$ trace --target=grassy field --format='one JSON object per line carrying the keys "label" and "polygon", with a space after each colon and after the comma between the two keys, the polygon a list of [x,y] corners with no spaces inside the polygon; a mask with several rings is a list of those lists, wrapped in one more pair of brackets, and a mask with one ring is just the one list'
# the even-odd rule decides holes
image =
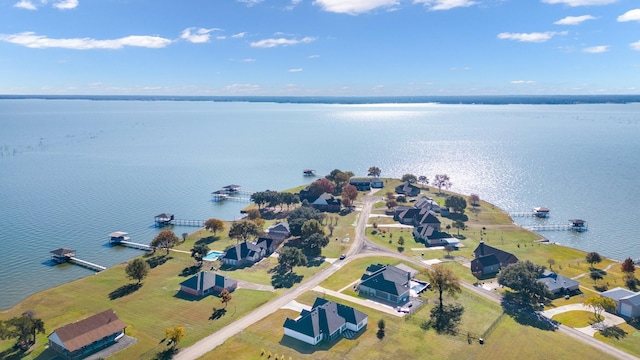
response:
{"label": "grassy field", "polygon": [[572,328],[580,328],[588,326],[593,324],[597,322],[595,316],[592,312],[588,311],[576,310],[578,311],[570,311],[555,315],[552,319]]}
{"label": "grassy field", "polygon": [[[33,310],[45,323],[46,333],[38,335],[36,344],[28,354],[13,353],[11,340],[0,341],[0,359],[50,359],[54,357],[51,351],[45,349],[48,334],[56,328],[81,319],[110,308],[114,309],[127,326],[127,334],[138,339],[136,344],[110,359],[153,358],[157,353],[166,349],[166,345],[159,342],[164,338],[164,329],[178,325],[186,327],[186,336],[180,345],[187,346],[274,298],[276,293],[238,289],[232,294],[233,298],[228,306],[226,315],[216,320],[210,320],[213,310],[224,306],[216,296],[208,296],[201,299],[191,298],[178,293],[180,283],[188,278],[180,275],[185,268],[194,264],[193,260],[186,255],[172,252],[168,260],[152,269],[139,290],[127,294],[126,285],[132,282],[126,278],[124,271],[125,265],[119,265],[102,272],[35,294],[11,309],[0,313],[0,320],[16,316],[27,310]],[[147,256],[142,258],[158,260],[161,252],[157,252],[158,256]]]}

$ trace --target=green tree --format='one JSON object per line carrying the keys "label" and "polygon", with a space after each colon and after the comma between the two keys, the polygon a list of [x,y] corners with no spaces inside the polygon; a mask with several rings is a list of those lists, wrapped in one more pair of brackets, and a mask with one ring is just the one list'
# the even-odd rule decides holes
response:
{"label": "green tree", "polygon": [[129,279],[136,280],[138,284],[148,275],[150,267],[148,263],[140,258],[135,258],[128,263],[125,269],[125,273]]}
{"label": "green tree", "polygon": [[615,312],[616,307],[616,303],[611,299],[606,297],[598,296],[593,296],[586,299],[582,304],[593,309],[595,317],[598,322],[602,320],[602,312],[605,311],[611,312]]}
{"label": "green tree", "polygon": [[232,299],[232,295],[226,288],[222,290],[219,295],[220,298],[222,303],[224,304],[224,305],[225,310],[228,304]]}
{"label": "green tree", "polygon": [[191,257],[197,262],[199,266],[202,266],[202,263],[203,259],[208,253],[210,249],[209,248],[206,244],[195,244],[191,250]]}
{"label": "green tree", "polygon": [[418,184],[419,182],[424,188],[424,186],[429,184],[429,181],[427,177],[428,176],[420,175],[417,180],[418,180]]}
{"label": "green tree", "polygon": [[455,195],[453,195],[446,198],[445,202],[445,206],[452,209],[454,212],[459,213],[463,213],[467,206],[467,202],[466,201],[463,197]]}
{"label": "green tree", "polygon": [[255,208],[251,208],[244,211],[245,216],[246,214],[246,219],[254,221],[252,220],[260,219],[262,218],[260,210]]}
{"label": "green tree", "polygon": [[376,177],[376,178],[380,177],[381,173],[381,169],[380,168],[376,166],[373,166],[368,169],[368,176],[372,177]]}
{"label": "green tree", "polygon": [[544,271],[544,267],[532,263],[528,259],[527,261],[511,264],[502,269],[499,274],[497,279],[499,284],[510,288],[518,294],[523,302],[528,305],[533,305],[539,303],[552,296],[543,283],[537,281],[542,275]]}
{"label": "green tree", "polygon": [[281,273],[287,273],[292,271],[294,266],[299,266],[306,265],[307,261],[306,257],[300,249],[288,246],[284,246],[280,252],[278,259],[279,268]]}
{"label": "green tree", "polygon": [[385,335],[385,329],[386,325],[384,319],[380,319],[378,322],[378,331],[376,335],[378,338],[379,339],[383,339]]}
{"label": "green tree", "polygon": [[[342,198],[343,204],[348,207],[352,205],[354,200],[356,200],[358,195],[358,191],[356,187],[350,184],[349,184],[345,186],[344,186],[341,194]],[[345,202],[346,199],[346,204]]]}
{"label": "green tree", "polygon": [[329,237],[325,236],[318,233],[313,233],[308,237],[302,238],[301,243],[303,253],[307,256],[311,257],[315,257],[320,256],[323,248],[329,244]]}
{"label": "green tree", "polygon": [[285,192],[281,194],[282,201],[286,206],[287,204],[287,210],[289,210],[291,205],[297,204],[301,202],[300,201],[299,196],[293,193]]}
{"label": "green tree", "polygon": [[415,175],[411,174],[404,174],[401,179],[402,182],[405,182],[414,183],[418,181],[418,179]]}
{"label": "green tree", "polygon": [[179,342],[184,338],[186,334],[186,329],[182,326],[178,325],[171,328],[169,328],[165,329],[165,336],[168,340],[169,338],[168,345],[171,345],[173,349],[177,348]]}
{"label": "green tree", "polygon": [[398,245],[402,247],[404,246],[405,242],[405,240],[403,236],[400,236],[398,239]]}
{"label": "green tree", "polygon": [[17,339],[17,343],[24,347],[28,347],[35,343],[37,333],[45,333],[44,322],[35,316],[35,312],[30,310],[25,312],[19,317],[14,317],[0,323],[0,339]]}
{"label": "green tree", "polygon": [[553,271],[552,267],[553,267],[554,264],[555,266],[555,260],[551,258],[550,257],[547,261],[548,265],[549,263],[549,268],[552,272]]}
{"label": "green tree", "polygon": [[593,269],[593,265],[596,263],[600,263],[602,260],[602,258],[599,253],[595,252],[588,252],[585,257],[587,262],[590,264],[590,268]]}
{"label": "green tree", "polygon": [[439,303],[438,307],[440,312],[444,312],[443,295],[445,292],[450,296],[455,296],[462,291],[459,279],[451,269],[440,264],[436,264],[426,270],[427,276],[431,285],[431,289],[439,292]]}
{"label": "green tree", "polygon": [[163,230],[153,239],[150,245],[155,249],[158,248],[162,248],[166,250],[166,254],[168,255],[170,250],[180,239],[170,230]]}
{"label": "green tree", "polygon": [[307,238],[314,234],[319,234],[323,236],[325,235],[324,230],[324,228],[320,221],[319,221],[315,219],[312,219],[305,221],[301,228],[301,232],[300,235],[302,239]]}
{"label": "green tree", "polygon": [[301,236],[301,229],[304,223],[308,220],[314,219],[320,222],[322,222],[324,218],[324,214],[317,210],[309,207],[302,206],[290,212],[289,216],[286,218],[289,224],[290,230],[292,236]]}
{"label": "green tree", "polygon": [[261,230],[256,222],[248,220],[241,220],[233,223],[229,231],[229,237],[238,240],[236,241],[242,240],[245,242],[250,238],[256,237],[260,235]]}
{"label": "green tree", "polygon": [[204,226],[206,230],[211,232],[215,234],[214,235],[220,232],[224,231],[225,226],[223,221],[219,219],[212,218],[207,220],[206,219]]}
{"label": "green tree", "polygon": [[460,230],[464,230],[466,229],[466,225],[464,221],[460,220],[456,220],[452,223],[452,227],[456,228],[458,231],[457,230],[457,235],[460,235]]}

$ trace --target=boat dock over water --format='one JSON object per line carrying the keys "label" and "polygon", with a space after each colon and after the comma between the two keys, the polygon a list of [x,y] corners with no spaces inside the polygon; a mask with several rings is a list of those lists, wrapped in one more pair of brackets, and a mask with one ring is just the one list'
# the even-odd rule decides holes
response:
{"label": "boat dock over water", "polygon": [[75,250],[67,248],[59,248],[50,252],[52,260],[56,263],[59,264],[67,262],[73,263],[98,272],[106,270],[106,267],[84,260],[80,259],[75,256]]}
{"label": "boat dock over water", "polygon": [[242,191],[239,185],[227,185],[221,189],[211,193],[212,197],[212,200],[216,202],[226,200],[238,201],[243,202],[251,202],[251,196],[254,192],[243,190]]}
{"label": "boat dock over water", "polygon": [[133,248],[147,251],[154,250],[152,246],[145,244],[137,243],[129,241],[130,239],[127,232],[117,231],[109,234],[109,243],[112,245],[121,245]]}
{"label": "boat dock over water", "polygon": [[175,214],[165,213],[154,216],[154,222],[157,227],[161,227],[169,225],[181,226],[185,226],[204,227],[205,220],[176,219],[174,215]]}
{"label": "boat dock over water", "polygon": [[525,212],[526,211],[518,212],[513,212],[509,214],[512,217],[527,217],[548,218],[549,216],[550,211],[548,208],[544,207],[537,207],[532,210],[533,211]]}
{"label": "boat dock over water", "polygon": [[559,230],[567,230],[579,232],[583,232],[588,230],[588,227],[586,221],[578,219],[569,220],[569,224],[550,224],[540,225],[522,226],[531,231],[538,231]]}

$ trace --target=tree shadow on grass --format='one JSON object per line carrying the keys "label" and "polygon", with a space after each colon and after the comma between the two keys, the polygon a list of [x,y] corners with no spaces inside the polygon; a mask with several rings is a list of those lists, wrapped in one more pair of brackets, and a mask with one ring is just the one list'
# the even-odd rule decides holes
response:
{"label": "tree shadow on grass", "polygon": [[545,317],[540,313],[530,304],[524,303],[518,294],[510,292],[506,292],[503,296],[501,303],[502,307],[506,314],[512,317],[517,322],[522,325],[531,326],[541,330],[554,331],[558,328],[558,323]]}
{"label": "tree shadow on grass", "polygon": [[306,267],[317,267],[321,266],[324,262],[325,261],[325,257],[315,257],[317,258],[313,258],[307,261]]}
{"label": "tree shadow on grass", "polygon": [[128,295],[133,293],[142,287],[142,283],[130,283],[125,285],[124,285],[113,291],[109,293],[109,298],[110,300],[114,300]]}
{"label": "tree shadow on grass", "polygon": [[216,236],[212,235],[212,236],[203,237],[195,242],[195,245],[208,245],[220,239],[220,236]]}
{"label": "tree shadow on grass", "polygon": [[30,352],[31,351],[25,351],[15,347],[10,347],[12,348],[5,349],[4,351],[0,352],[0,359],[13,360],[19,360],[24,358],[28,356]]}
{"label": "tree shadow on grass", "polygon": [[191,276],[197,273],[201,270],[201,266],[197,265],[193,265],[193,266],[186,267],[184,268],[179,276],[186,277]]}
{"label": "tree shadow on grass", "polygon": [[619,340],[626,337],[628,333],[624,331],[624,330],[617,326],[610,326],[600,331],[600,334],[608,338],[614,338],[617,340]]}
{"label": "tree shadow on grass", "polygon": [[302,282],[303,276],[299,275],[294,272],[289,272],[284,274],[277,272],[272,275],[271,285],[276,289],[281,288],[291,288],[294,284]]}
{"label": "tree shadow on grass", "polygon": [[451,212],[447,217],[452,220],[460,220],[464,222],[468,221],[468,217],[466,214],[462,213],[457,213]]}
{"label": "tree shadow on grass", "polygon": [[209,320],[216,320],[221,318],[225,315],[226,315],[227,310],[224,308],[218,309],[214,308],[213,310],[214,310],[213,312],[209,318]]}
{"label": "tree shadow on grass", "polygon": [[178,349],[173,347],[170,347],[165,350],[158,353],[152,358],[155,360],[169,360],[173,359],[175,355],[178,351]]}
{"label": "tree shadow on grass", "polygon": [[171,256],[161,255],[153,255],[149,254],[144,256],[147,257],[146,261],[150,268],[154,268],[165,263],[172,258]]}

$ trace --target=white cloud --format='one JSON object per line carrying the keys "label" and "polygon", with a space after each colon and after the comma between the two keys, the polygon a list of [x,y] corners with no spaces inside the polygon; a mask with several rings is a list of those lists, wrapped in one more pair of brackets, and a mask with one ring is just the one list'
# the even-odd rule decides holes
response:
{"label": "white cloud", "polygon": [[639,21],[640,21],[640,9],[634,9],[628,11],[622,15],[620,15],[617,19],[618,22]]}
{"label": "white cloud", "polygon": [[262,2],[264,0],[236,0],[241,3],[245,3],[248,7],[251,7],[258,4]]}
{"label": "white cloud", "polygon": [[423,4],[429,8],[429,10],[447,10],[459,7],[469,7],[477,4],[479,2],[472,0],[414,0],[414,3],[418,3]]}
{"label": "white cloud", "polygon": [[566,35],[566,32],[544,32],[522,33],[512,33],[505,32],[497,35],[499,39],[509,40],[513,40],[521,42],[534,42],[538,43],[545,42],[549,40],[553,37],[557,35]]}
{"label": "white cloud", "polygon": [[555,22],[554,23],[554,24],[559,25],[578,25],[584,21],[596,19],[596,18],[590,15],[584,15],[582,16],[568,16]]}
{"label": "white cloud", "polygon": [[572,7],[580,6],[603,5],[611,4],[617,2],[617,0],[542,0],[543,3],[554,4],[565,4]]}
{"label": "white cloud", "polygon": [[54,2],[52,6],[58,9],[63,10],[67,10],[76,8],[78,5],[78,0],[60,0],[55,2]]}
{"label": "white cloud", "polygon": [[640,41],[636,41],[638,42],[631,43],[630,46],[633,50],[640,51]]}
{"label": "white cloud", "polygon": [[29,0],[20,0],[20,1],[14,4],[13,6],[17,8],[20,8],[30,10],[37,10],[37,7]]}
{"label": "white cloud", "polygon": [[315,41],[315,38],[311,37],[305,37],[300,40],[296,39],[276,38],[278,39],[266,39],[251,43],[250,46],[253,47],[266,48],[270,48],[280,46],[285,46],[301,44],[305,43],[309,43]]}
{"label": "white cloud", "polygon": [[240,62],[250,63],[251,62],[255,62],[256,60],[257,59],[249,58],[244,58],[246,59],[241,59]]}
{"label": "white cloud", "polygon": [[307,57],[311,59],[318,58],[321,56],[319,55],[313,54],[315,55],[311,55]]}
{"label": "white cloud", "polygon": [[116,39],[106,40],[99,40],[88,38],[58,38],[60,39],[49,38],[45,36],[37,35],[33,32],[25,32],[21,33],[9,35],[0,34],[0,41],[7,42],[31,48],[61,48],[81,50],[96,49],[119,49],[128,46],[134,47],[161,48],[168,46],[172,41],[168,39],[156,36],[129,36]]}
{"label": "white cloud", "polygon": [[289,69],[288,72],[296,73],[297,72],[301,72],[304,70],[301,68],[292,68],[294,69]]}
{"label": "white cloud", "polygon": [[184,30],[183,31],[180,37],[183,39],[188,41],[192,43],[204,43],[209,42],[210,38],[210,33],[220,29],[213,29],[215,28],[210,29],[202,28],[196,29],[195,27],[191,27]]}
{"label": "white cloud", "polygon": [[231,93],[252,93],[260,90],[260,86],[259,85],[251,84],[232,84],[225,87],[225,89]]}
{"label": "white cloud", "polygon": [[395,6],[399,4],[399,0],[314,0],[313,4],[322,7],[325,11],[337,13],[343,13],[353,15],[355,15],[368,12],[378,8],[387,8]]}
{"label": "white cloud", "polygon": [[603,53],[609,51],[609,46],[591,46],[593,47],[588,47],[583,49],[583,52],[588,53]]}
{"label": "white cloud", "polygon": [[509,82],[512,84],[520,85],[521,84],[535,84],[536,82],[537,81],[527,80],[516,80]]}
{"label": "white cloud", "polygon": [[244,32],[242,32],[235,34],[231,35],[232,38],[242,38],[248,33]]}

